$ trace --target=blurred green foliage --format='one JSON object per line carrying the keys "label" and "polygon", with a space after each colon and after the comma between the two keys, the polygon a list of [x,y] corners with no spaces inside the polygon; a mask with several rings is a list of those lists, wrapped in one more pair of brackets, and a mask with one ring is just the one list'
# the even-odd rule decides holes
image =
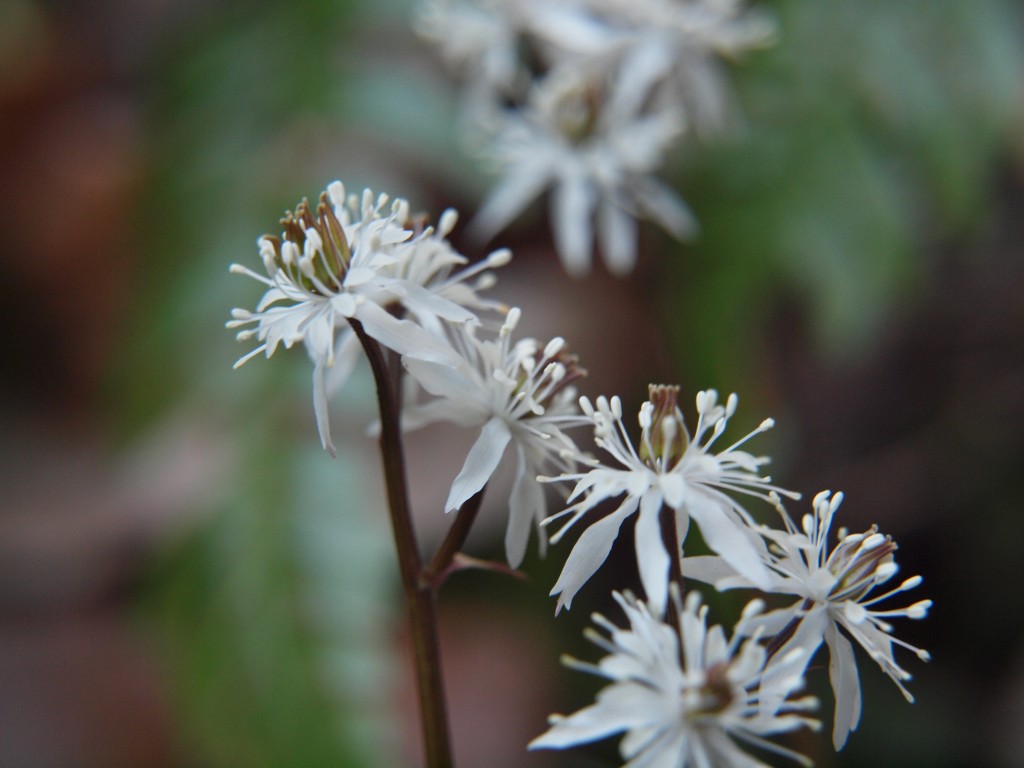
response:
{"label": "blurred green foliage", "polygon": [[[256,265],[255,237],[274,228],[282,211],[342,172],[324,164],[339,154],[330,137],[353,126],[392,141],[404,170],[418,171],[456,203],[479,199],[480,179],[454,152],[450,92],[388,46],[365,61],[354,54],[369,25],[408,41],[407,4],[327,0],[210,3],[152,52],[145,78],[150,135],[150,177],[138,227],[145,252],[137,289],[134,339],[110,377],[111,404],[127,441],[171,415],[184,413],[226,431],[235,465],[223,501],[206,526],[171,546],[154,569],[148,606],[167,635],[188,735],[188,758],[203,766],[363,766],[387,764],[384,729],[394,727],[384,695],[390,650],[380,636],[388,618],[393,561],[360,468],[373,459],[343,445],[335,463],[318,451],[309,402],[308,368],[300,349],[232,372],[229,364],[245,351],[222,326],[232,306],[251,306],[255,287],[226,271],[232,260]],[[678,366],[698,385],[756,381],[759,346],[781,295],[810,316],[822,350],[840,360],[862,354],[930,277],[926,248],[982,229],[994,169],[1020,127],[1023,74],[1020,12],[1013,0],[852,0],[841,4],[773,0],[780,33],[776,46],[731,69],[744,128],[732,141],[698,147],[680,170],[680,186],[701,221],[701,237],[657,262],[658,284]],[[342,407],[367,418],[370,398],[366,383],[355,382]],[[393,188],[416,201],[414,190]]]}
{"label": "blurred green foliage", "polygon": [[[151,55],[146,74],[151,176],[137,224],[145,252],[137,287],[134,338],[109,379],[113,412],[127,443],[167,419],[198,419],[209,429],[224,429],[232,468],[220,506],[208,512],[209,524],[170,544],[154,567],[145,607],[164,633],[185,735],[183,762],[207,766],[385,766],[395,761],[390,640],[393,560],[375,498],[368,490],[363,467],[373,461],[370,442],[342,448],[336,462],[318,450],[312,420],[307,362],[301,348],[232,372],[230,363],[246,351],[223,326],[231,307],[251,304],[259,287],[227,273],[230,262],[255,259],[255,237],[276,227],[283,210],[321,187],[332,170],[317,167],[318,153],[306,151],[312,124],[335,124],[346,108],[346,80],[337,63],[351,32],[352,4],[333,0],[266,1],[255,3],[229,2],[204,6],[198,19],[186,18]],[[364,423],[370,390],[354,381],[341,414],[356,412]]]}
{"label": "blurred green foliage", "polygon": [[185,712],[186,750],[208,766],[315,766],[352,767],[397,764],[392,719],[395,691],[390,654],[390,553],[386,533],[375,518],[377,501],[363,497],[362,456],[343,451],[336,464],[311,445],[303,449],[282,444],[277,422],[267,422],[276,432],[253,435],[252,448],[244,452],[228,498],[209,526],[170,549],[154,569],[150,602],[167,639],[176,688]]}
{"label": "blurred green foliage", "polygon": [[738,135],[716,147],[697,147],[681,183],[701,223],[701,235],[670,258],[663,292],[679,360],[711,381],[753,381],[769,309],[783,297],[809,319],[823,354],[845,361],[861,357],[930,279],[929,248],[982,230],[998,161],[1009,154],[1024,117],[1024,59],[1019,5],[1005,0],[924,0],[815,3],[778,0],[770,4],[779,24],[777,45],[731,69],[743,124]]}

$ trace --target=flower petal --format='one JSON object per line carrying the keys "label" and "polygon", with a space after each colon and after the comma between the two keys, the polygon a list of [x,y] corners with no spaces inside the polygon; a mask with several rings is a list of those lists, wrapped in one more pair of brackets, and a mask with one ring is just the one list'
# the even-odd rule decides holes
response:
{"label": "flower petal", "polygon": [[861,693],[858,673],[851,644],[838,630],[834,625],[830,625],[825,637],[830,651],[829,676],[835,699],[835,709],[833,733],[834,748],[838,751],[843,748],[851,731],[856,730],[861,715]]}
{"label": "flower petal", "polygon": [[670,554],[666,552],[661,532],[660,517],[662,506],[662,494],[653,488],[641,497],[639,514],[635,529],[635,546],[639,573],[649,605],[656,615],[663,615],[667,601]]}
{"label": "flower petal", "polygon": [[533,165],[510,175],[492,190],[469,226],[471,234],[481,240],[487,240],[510,223],[515,217],[519,215],[548,184],[551,179],[550,171]]}
{"label": "flower petal", "polygon": [[506,558],[511,568],[517,568],[521,565],[529,539],[530,532],[536,522],[543,518],[545,513],[544,495],[538,482],[536,468],[527,460],[522,445],[517,443],[516,447],[517,463],[516,474],[509,500],[509,520],[505,537]]}
{"label": "flower petal", "polygon": [[351,375],[362,354],[362,350],[357,337],[347,325],[342,331],[335,345],[334,358],[334,364],[328,368],[325,378],[327,396],[332,396],[340,391]]}
{"label": "flower petal", "polygon": [[616,511],[587,528],[577,541],[569,555],[550,595],[560,595],[556,608],[556,614],[564,607],[569,610],[573,598],[581,587],[605,561],[616,538],[623,520],[635,511],[639,502],[638,497],[628,496]]}
{"label": "flower petal", "polygon": [[384,346],[400,354],[433,362],[455,365],[460,359],[455,351],[447,343],[431,334],[415,323],[396,318],[373,301],[364,301],[356,308],[354,317],[360,321],[368,334]]}
{"label": "flower petal", "polygon": [[717,591],[724,591],[731,588],[739,588],[751,586],[748,580],[736,574],[736,570],[719,556],[695,556],[684,558],[682,562],[682,572],[684,577],[714,586]]}
{"label": "flower petal", "polygon": [[458,509],[472,496],[483,488],[497,467],[511,438],[511,434],[506,424],[500,418],[494,417],[485,424],[480,435],[470,450],[460,472],[453,482],[445,507],[446,513]]}
{"label": "flower petal", "polygon": [[530,742],[528,749],[545,748],[559,749],[597,740],[630,728],[638,721],[642,722],[651,702],[650,692],[639,684],[622,684],[604,689],[598,696],[597,702],[567,717],[558,719],[546,733]]}
{"label": "flower petal", "polygon": [[480,400],[480,387],[465,370],[465,365],[454,366],[441,363],[429,362],[408,357],[403,360],[403,365],[410,375],[430,394],[453,401],[459,401],[472,407]]}
{"label": "flower petal", "polygon": [[642,178],[635,181],[633,192],[642,211],[650,218],[679,239],[685,239],[694,236],[699,228],[695,217],[687,205],[669,188],[652,178]]}
{"label": "flower petal", "polygon": [[404,295],[402,303],[412,312],[436,316],[452,322],[467,322],[477,319],[473,313],[456,303],[431,291],[424,287],[408,280],[399,281]]}
{"label": "flower petal", "polygon": [[331,438],[324,370],[325,362],[324,358],[318,358],[315,363],[313,373],[314,411],[318,430],[323,447],[332,457],[336,457],[336,450]]}
{"label": "flower petal", "polygon": [[580,169],[571,169],[553,192],[551,207],[552,222],[556,247],[564,266],[569,274],[575,277],[582,277],[589,271],[593,248],[591,228],[591,216],[594,203],[594,190]]}
{"label": "flower petal", "polygon": [[633,269],[636,259],[637,226],[634,217],[610,200],[604,200],[601,204],[597,222],[602,254],[605,264],[613,275],[624,276]]}
{"label": "flower petal", "polygon": [[710,549],[717,553],[740,574],[749,579],[755,586],[767,588],[771,585],[772,579],[760,556],[754,540],[755,534],[731,517],[723,507],[714,500],[705,497],[694,499],[687,505],[691,516],[698,525]]}

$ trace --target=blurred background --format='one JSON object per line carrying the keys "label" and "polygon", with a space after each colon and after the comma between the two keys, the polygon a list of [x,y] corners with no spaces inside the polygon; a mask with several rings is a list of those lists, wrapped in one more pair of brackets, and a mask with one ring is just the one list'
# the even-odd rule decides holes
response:
{"label": "blurred background", "polygon": [[[399,195],[434,217],[450,205],[471,216],[490,181],[456,146],[454,85],[410,28],[411,0],[92,0],[88,2],[0,0],[0,221],[2,266],[0,420],[0,765],[15,768],[415,766],[418,748],[396,577],[373,442],[364,431],[374,412],[370,376],[363,370],[334,405],[335,461],[319,450],[309,395],[310,365],[299,350],[230,369],[244,348],[222,327],[232,307],[254,305],[257,287],[227,274],[234,260],[256,266],[255,238],[276,230],[279,215],[335,178]],[[927,622],[904,622],[897,635],[933,652],[931,665],[903,655],[919,703],[909,705],[868,659],[859,657],[867,707],[860,728],[841,755],[831,755],[826,735],[792,741],[822,766],[1024,767],[1024,609],[1018,584],[1024,537],[1024,20],[1015,0],[849,0],[840,4],[763,0],[779,19],[779,44],[733,68],[740,125],[726,141],[688,147],[669,173],[702,224],[699,239],[680,245],[645,225],[638,271],[618,282],[601,272],[575,284],[556,265],[542,205],[494,241],[515,251],[494,294],[525,309],[524,333],[566,337],[590,372],[583,392],[621,395],[631,409],[644,399],[648,382],[678,382],[687,396],[708,385],[741,394],[737,436],[771,414],[780,426],[757,442],[781,484],[809,495],[826,488],[846,491],[842,522],[855,531],[876,523],[899,542],[902,572],[926,577],[914,598],[936,600]],[[559,667],[559,653],[598,657],[580,636],[593,607],[620,621],[607,590],[629,586],[629,546],[581,592],[577,610],[554,620],[548,594],[570,541],[525,564],[525,582],[479,571],[456,575],[441,595],[442,632],[456,752],[462,767],[618,766],[614,741],[565,754],[524,752],[551,712],[574,710],[590,702],[599,683]],[[444,533],[440,506],[473,436],[439,430],[411,438],[411,480],[421,533],[429,545]],[[500,557],[503,521],[498,487],[469,546],[472,555]],[[474,260],[484,252],[455,231],[455,244]],[[830,722],[826,674],[815,681]],[[722,621],[738,606],[730,596],[719,601]]]}

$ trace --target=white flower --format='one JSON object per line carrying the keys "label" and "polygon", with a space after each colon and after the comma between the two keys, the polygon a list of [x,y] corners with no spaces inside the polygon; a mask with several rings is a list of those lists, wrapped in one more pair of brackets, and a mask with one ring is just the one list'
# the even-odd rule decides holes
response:
{"label": "white flower", "polygon": [[457,364],[451,365],[406,357],[403,364],[411,375],[425,390],[438,399],[410,407],[403,415],[403,424],[408,429],[443,420],[467,427],[481,427],[480,434],[453,483],[444,509],[454,511],[482,489],[509,450],[516,458],[515,476],[509,502],[509,517],[505,545],[509,565],[519,567],[524,555],[531,530],[547,513],[544,491],[537,481],[537,473],[555,468],[564,472],[572,468],[576,447],[562,428],[585,422],[576,409],[574,388],[568,385],[584,373],[566,352],[562,338],[556,338],[543,346],[530,337],[511,343],[511,335],[520,317],[520,310],[512,308],[496,339],[479,340],[474,323],[451,328],[453,347],[461,353]]}
{"label": "white flower", "polygon": [[566,270],[575,277],[588,273],[593,254],[594,226],[606,266],[615,274],[629,273],[636,261],[636,218],[650,218],[680,239],[695,230],[694,218],[678,196],[654,177],[668,146],[682,130],[682,115],[670,109],[651,114],[596,109],[600,96],[593,83],[572,75],[563,78],[552,75],[531,91],[531,100],[522,112],[505,112],[494,140],[484,152],[505,176],[480,209],[471,226],[483,239],[491,236],[515,219],[536,197],[551,187],[551,220],[556,248]]}
{"label": "white flower", "polygon": [[[414,234],[408,239],[391,247],[394,263],[382,269],[383,275],[391,279],[385,285],[385,290],[372,295],[373,299],[384,306],[393,304],[393,287],[401,280],[406,295],[414,294],[414,300],[402,302],[407,314],[436,337],[444,338],[445,302],[450,302],[467,309],[479,311],[507,312],[507,306],[500,302],[480,297],[477,293],[493,286],[496,277],[489,270],[506,265],[512,259],[509,249],[498,249],[476,264],[467,267],[468,260],[453,249],[447,238],[458,220],[458,214],[453,208],[442,212],[436,228],[414,223]],[[339,330],[335,343],[334,364],[328,368],[325,379],[327,398],[335,395],[346,382],[362,354],[361,347],[352,329],[346,326]],[[440,300],[440,314],[435,314],[434,306]]]}
{"label": "white flower", "polygon": [[471,78],[473,92],[485,94],[489,101],[497,94],[512,92],[514,84],[524,73],[517,49],[525,16],[520,10],[521,0],[485,0],[478,2],[453,2],[449,0],[423,0],[417,13],[416,29],[423,38],[436,45],[448,65],[461,75]]}
{"label": "white flower", "polygon": [[874,526],[864,533],[852,534],[840,528],[836,548],[828,550],[828,534],[843,494],[824,491],[813,498],[814,515],[805,515],[799,529],[779,504],[786,531],[761,528],[769,547],[761,549],[761,557],[772,578],[769,585],[755,584],[717,557],[686,558],[683,565],[683,575],[713,584],[719,589],[754,586],[765,591],[800,597],[792,606],[757,617],[745,629],[777,634],[780,649],[803,648],[808,652],[808,661],[824,641],[830,653],[829,673],[835,699],[833,742],[837,750],[843,747],[851,731],[857,728],[861,711],[861,692],[853,649],[840,627],[855,640],[896,684],[909,702],[914,699],[903,684],[912,676],[895,662],[893,645],[905,647],[927,662],[928,653],[893,637],[890,618],[924,619],[933,602],[926,599],[900,609],[879,609],[874,606],[894,594],[914,588],[923,580],[917,575],[879,595],[874,590],[889,581],[899,571],[892,555],[898,546]]}
{"label": "white flower", "polygon": [[[358,346],[347,323],[352,319],[361,323],[367,334],[386,347],[401,354],[436,362],[452,361],[454,353],[445,342],[422,326],[434,323],[475,321],[475,315],[465,306],[479,306],[472,288],[455,285],[480,269],[473,269],[453,278],[449,274],[453,258],[439,258],[441,238],[430,228],[417,234],[406,227],[410,220],[407,202],[399,198],[387,209],[388,196],[374,197],[370,190],[346,200],[341,182],[332,182],[313,211],[305,199],[282,219],[282,236],[263,236],[258,241],[266,277],[240,265],[231,265],[232,272],[249,276],[269,287],[254,310],[234,309],[228,328],[255,326],[238,332],[239,341],[255,337],[261,343],[236,363],[237,367],[261,352],[269,358],[278,347],[303,342],[313,362],[314,409],[323,446],[333,454],[327,410],[326,372],[335,364],[337,343],[343,360],[342,370],[348,371]],[[498,252],[480,268],[507,262],[507,252]],[[419,322],[397,318],[389,309],[396,304]]]}
{"label": "white flower", "polygon": [[698,420],[691,438],[677,404],[678,387],[650,386],[650,400],[642,405],[638,419],[642,430],[639,452],[634,448],[624,429],[620,399],[598,398],[596,407],[583,397],[581,405],[594,424],[596,441],[622,468],[608,467],[594,461],[589,472],[559,476],[552,480],[577,482],[569,500],[584,497],[563,511],[545,520],[545,524],[567,515],[571,518],[550,540],[555,544],[572,525],[606,499],[625,497],[618,509],[592,525],[581,535],[570,554],[551,594],[559,596],[557,610],[569,606],[575,594],[605,560],[624,520],[639,509],[635,532],[635,545],[641,580],[649,603],[658,610],[665,609],[671,557],[682,557],[680,547],[665,548],[661,524],[663,505],[674,510],[675,535],[681,548],[691,517],[696,521],[708,546],[755,583],[768,582],[770,575],[758,556],[758,539],[752,519],[742,505],[725,491],[732,491],[765,499],[774,492],[798,496],[771,485],[770,478],[757,474],[768,459],[752,455],[738,448],[751,437],[774,425],[769,419],[745,437],[716,454],[711,451],[736,409],[737,397],[731,394],[724,406],[718,404],[715,390],[699,392],[696,399]]}
{"label": "white flower", "polygon": [[[531,743],[530,748],[564,748],[626,732],[618,748],[627,768],[766,768],[764,764],[743,751],[737,741],[769,750],[810,766],[807,758],[767,741],[765,737],[807,726],[815,729],[819,722],[801,713],[817,705],[813,698],[789,699],[790,694],[802,686],[803,659],[799,650],[766,669],[767,651],[752,638],[742,643],[736,632],[729,642],[721,626],[707,627],[707,609],[696,592],[689,593],[677,629],[667,625],[631,597],[613,594],[628,616],[630,627],[621,629],[597,614],[593,621],[609,634],[608,640],[593,630],[587,637],[609,653],[596,666],[567,658],[566,664],[613,681],[599,693],[596,703],[566,717],[552,716],[550,729]],[[743,611],[747,618],[762,607],[756,600]],[[768,694],[774,705],[770,710],[760,700]]]}
{"label": "white flower", "polygon": [[556,249],[568,273],[579,277],[589,270],[596,238],[606,265],[617,276],[631,272],[636,259],[637,219],[650,219],[681,240],[697,230],[692,214],[675,192],[655,177],[672,145],[689,129],[708,136],[724,129],[731,95],[721,65],[722,59],[771,42],[774,24],[736,0],[423,0],[418,22],[420,33],[436,45],[447,62],[465,75],[470,145],[503,176],[474,221],[475,232],[484,240],[506,226],[542,194],[551,190],[550,217]]}
{"label": "white flower", "polygon": [[647,98],[659,105],[672,104],[682,109],[689,124],[707,137],[722,131],[726,123],[730,90],[721,69],[722,57],[735,58],[747,50],[768,46],[774,39],[774,23],[763,14],[748,10],[737,0],[588,0],[591,7],[619,32],[605,55],[614,59],[614,79],[619,97],[638,104]]}

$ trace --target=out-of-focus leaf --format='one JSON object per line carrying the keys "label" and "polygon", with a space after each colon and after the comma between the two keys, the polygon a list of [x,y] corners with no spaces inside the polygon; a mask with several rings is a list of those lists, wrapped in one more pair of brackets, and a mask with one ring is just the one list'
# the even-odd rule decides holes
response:
{"label": "out-of-focus leaf", "polygon": [[146,92],[150,130],[150,175],[138,223],[142,246],[131,336],[110,379],[116,415],[128,431],[139,429],[186,393],[221,396],[240,384],[237,377],[224,384],[230,368],[223,364],[239,352],[228,331],[220,331],[231,307],[253,303],[254,287],[226,272],[231,261],[257,263],[255,240],[262,233],[275,231],[284,208],[322,188],[334,172],[317,164],[322,154],[309,146],[345,113],[345,72],[337,63],[350,31],[351,2],[265,0],[255,4],[229,2],[213,4],[152,54]]}
{"label": "out-of-focus leaf", "polygon": [[912,302],[930,267],[923,257],[926,246],[968,234],[982,225],[992,175],[1020,120],[1024,78],[1024,52],[1018,8],[1003,0],[914,0],[894,4],[869,0],[838,4],[779,1],[771,4],[780,25],[776,46],[732,69],[745,119],[739,136],[714,148],[702,147],[688,170],[687,191],[703,228],[699,239],[672,261],[667,286],[683,286],[685,295],[668,297],[681,360],[710,380],[749,378],[760,341],[742,329],[763,327],[764,312],[782,296],[808,313],[822,349],[834,357],[855,357],[865,350],[904,303]]}
{"label": "out-of-focus leaf", "polygon": [[391,585],[386,521],[377,517],[379,501],[367,499],[362,492],[363,459],[351,452],[332,462],[320,450],[283,451],[265,434],[241,462],[231,497],[209,528],[196,534],[163,560],[150,601],[167,637],[190,748],[206,766],[265,766],[383,766],[394,764],[391,663],[387,638]]}
{"label": "out-of-focus leaf", "polygon": [[[227,443],[239,468],[210,524],[167,553],[154,575],[146,601],[167,638],[182,717],[187,726],[189,758],[197,765],[247,768],[390,765],[391,711],[388,693],[391,651],[381,637],[389,617],[393,560],[381,535],[379,502],[368,497],[362,458],[340,443],[338,462],[318,451],[310,401],[310,368],[303,350],[280,351],[272,361],[257,359],[235,372],[230,364],[252,347],[237,343],[224,325],[233,306],[253,307],[261,291],[256,282],[228,274],[229,264],[238,261],[259,269],[255,238],[276,228],[283,209],[316,192],[338,172],[321,164],[325,148],[346,112],[346,73],[339,63],[351,33],[349,0],[265,0],[208,4],[152,53],[146,93],[150,131],[150,173],[138,223],[142,243],[131,335],[109,382],[113,414],[130,436],[179,411],[207,413],[232,427]],[[353,380],[345,400],[362,404],[368,392]]]}

